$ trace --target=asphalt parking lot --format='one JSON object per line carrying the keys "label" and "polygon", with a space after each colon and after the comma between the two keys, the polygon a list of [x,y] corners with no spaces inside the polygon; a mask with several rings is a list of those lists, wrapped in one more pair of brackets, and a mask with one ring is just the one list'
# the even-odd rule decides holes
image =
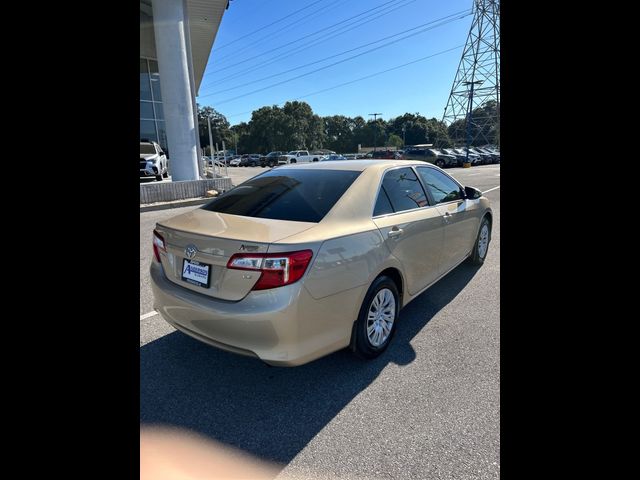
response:
{"label": "asphalt parking lot", "polygon": [[[462,264],[402,310],[395,339],[383,356],[365,363],[344,350],[298,368],[268,367],[260,361],[216,350],[174,330],[153,311],[148,272],[151,255],[151,232],[156,222],[197,207],[140,213],[140,415],[141,423],[183,427],[265,460],[275,461],[283,468],[278,478],[493,479],[500,477],[500,366],[499,361],[500,319],[500,165],[487,165],[467,169],[457,168],[446,170],[463,184],[480,188],[491,201],[494,214],[492,238],[485,264],[479,268]],[[260,167],[228,168],[239,173],[232,182],[237,185],[244,176],[265,171]]]}

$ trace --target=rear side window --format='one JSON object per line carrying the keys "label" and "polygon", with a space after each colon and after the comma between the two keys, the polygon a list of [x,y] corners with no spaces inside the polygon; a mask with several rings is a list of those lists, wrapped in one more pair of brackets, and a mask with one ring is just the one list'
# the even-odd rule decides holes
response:
{"label": "rear side window", "polygon": [[393,208],[388,197],[388,196],[384,190],[384,187],[381,187],[378,196],[374,210],[373,216],[385,215],[388,214],[393,213]]}
{"label": "rear side window", "polygon": [[417,169],[419,174],[433,198],[436,204],[458,200],[462,198],[461,190],[458,184],[452,179],[445,174],[432,168],[426,167],[418,167]]}
{"label": "rear side window", "polygon": [[426,195],[417,177],[411,168],[398,168],[390,171],[386,173],[382,185],[386,193],[395,212],[428,206]]}
{"label": "rear side window", "polygon": [[204,210],[242,216],[306,222],[320,222],[359,175],[361,171],[335,170],[275,169],[247,181],[222,195],[202,207]]}

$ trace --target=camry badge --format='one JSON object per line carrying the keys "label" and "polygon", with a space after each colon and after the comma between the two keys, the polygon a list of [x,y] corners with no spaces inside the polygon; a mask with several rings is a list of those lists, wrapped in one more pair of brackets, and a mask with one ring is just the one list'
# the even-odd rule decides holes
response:
{"label": "camry badge", "polygon": [[187,258],[192,259],[198,251],[196,246],[194,245],[188,245],[185,249],[185,254]]}

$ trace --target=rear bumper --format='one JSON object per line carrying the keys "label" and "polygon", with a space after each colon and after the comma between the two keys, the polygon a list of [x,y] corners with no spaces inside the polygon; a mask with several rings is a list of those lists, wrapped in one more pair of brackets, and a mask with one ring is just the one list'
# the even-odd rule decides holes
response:
{"label": "rear bumper", "polygon": [[352,323],[355,319],[336,308],[337,300],[331,297],[321,300],[313,299],[301,282],[274,289],[250,292],[245,298],[237,302],[217,300],[181,287],[168,280],[159,264],[152,262],[150,273],[152,290],[154,295],[154,307],[166,321],[182,332],[212,346],[243,355],[254,356],[274,366],[295,366],[303,364],[345,347],[349,344]]}

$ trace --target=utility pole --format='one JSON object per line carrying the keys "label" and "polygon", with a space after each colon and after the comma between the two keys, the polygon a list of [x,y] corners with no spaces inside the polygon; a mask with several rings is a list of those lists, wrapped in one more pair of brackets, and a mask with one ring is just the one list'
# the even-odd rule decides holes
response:
{"label": "utility pole", "polygon": [[[376,150],[376,142],[377,138],[376,129],[374,126],[374,153]],[[368,115],[370,116],[374,116],[374,124],[376,123],[377,117],[378,116],[383,114],[381,113],[372,113]]]}
{"label": "utility pole", "polygon": [[213,157],[213,149],[212,134],[211,127],[210,116],[207,117],[208,125],[209,142],[210,150],[210,155],[212,159]]}
{"label": "utility pole", "polygon": [[469,149],[471,142],[471,128],[472,120],[474,87],[476,84],[480,85],[484,82],[481,80],[477,80],[473,81],[468,81],[462,82],[463,85],[470,86],[469,100],[468,105],[466,120],[466,154],[465,163],[469,163]]}

